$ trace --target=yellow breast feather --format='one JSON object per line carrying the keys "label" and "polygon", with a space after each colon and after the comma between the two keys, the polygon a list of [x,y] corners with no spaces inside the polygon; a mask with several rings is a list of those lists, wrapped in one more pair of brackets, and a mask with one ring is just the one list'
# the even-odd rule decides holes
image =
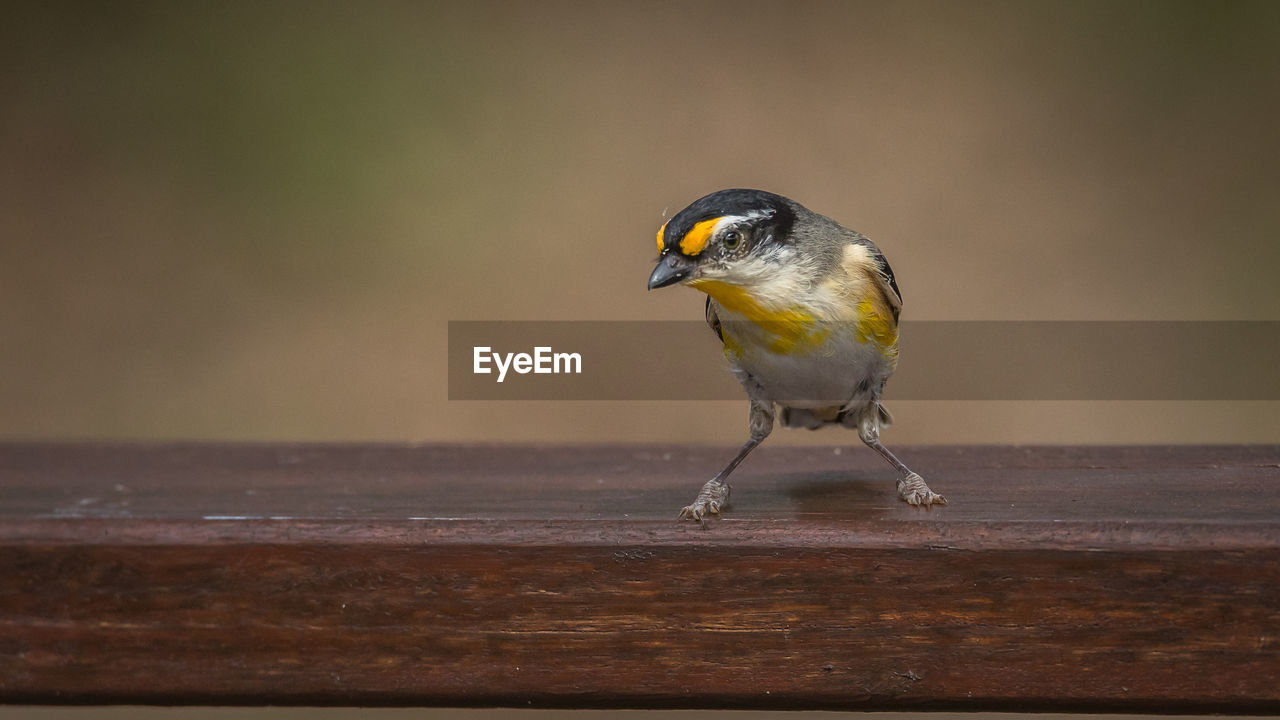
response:
{"label": "yellow breast feather", "polygon": [[[795,305],[784,308],[771,308],[761,303],[744,288],[717,280],[694,280],[690,285],[708,294],[725,310],[744,318],[767,335],[765,346],[770,352],[781,354],[792,354],[809,352],[820,346],[830,335],[830,330],[825,323],[820,323],[810,311]],[[726,331],[723,336],[727,352],[742,353],[741,343],[731,340]]]}

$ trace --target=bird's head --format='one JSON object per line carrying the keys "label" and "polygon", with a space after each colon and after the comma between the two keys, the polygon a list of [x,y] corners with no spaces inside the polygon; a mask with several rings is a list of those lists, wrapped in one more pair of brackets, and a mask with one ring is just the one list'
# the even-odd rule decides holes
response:
{"label": "bird's head", "polygon": [[681,283],[695,286],[712,281],[739,286],[748,286],[767,275],[792,253],[791,236],[799,207],[787,198],[765,191],[746,189],[730,189],[716,192],[700,198],[674,216],[657,231],[659,258],[647,284],[650,290]]}

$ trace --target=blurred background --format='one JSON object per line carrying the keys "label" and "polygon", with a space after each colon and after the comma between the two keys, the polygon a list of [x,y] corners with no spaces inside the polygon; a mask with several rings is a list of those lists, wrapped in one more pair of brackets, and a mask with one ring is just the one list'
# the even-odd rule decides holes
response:
{"label": "blurred background", "polygon": [[[1272,2],[457,2],[7,2],[0,30],[0,438],[144,438],[572,442],[741,442],[747,403],[448,402],[445,332],[449,320],[700,319],[703,297],[684,288],[646,294],[657,226],[689,202],[717,188],[747,185],[783,193],[872,237],[887,252],[905,297],[904,317],[921,320],[1280,320],[1280,4]],[[1280,442],[1280,402],[939,402],[898,402],[888,442]],[[852,443],[854,436],[834,431],[776,433],[779,443]]]}

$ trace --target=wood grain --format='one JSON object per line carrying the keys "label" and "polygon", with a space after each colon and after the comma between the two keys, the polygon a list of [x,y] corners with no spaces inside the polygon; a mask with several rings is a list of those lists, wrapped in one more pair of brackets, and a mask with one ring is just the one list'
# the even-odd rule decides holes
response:
{"label": "wood grain", "polygon": [[903,448],[900,454],[952,502],[928,512],[895,501],[892,472],[868,451],[765,447],[738,472],[730,515],[703,528],[673,518],[730,451],[724,448],[0,444],[0,701],[36,703],[340,704],[1235,712],[1280,712],[1280,447]]}

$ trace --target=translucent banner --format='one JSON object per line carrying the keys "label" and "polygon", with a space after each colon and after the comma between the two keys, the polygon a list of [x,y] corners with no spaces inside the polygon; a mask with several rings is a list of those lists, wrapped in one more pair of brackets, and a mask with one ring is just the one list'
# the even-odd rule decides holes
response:
{"label": "translucent banner", "polygon": [[[918,321],[901,324],[899,365],[885,392],[886,399],[933,400],[1280,400],[1280,322]],[[714,333],[702,322],[636,321],[453,321],[449,323],[449,400],[732,400],[744,398]],[[849,332],[849,328],[809,328],[816,333]]]}

